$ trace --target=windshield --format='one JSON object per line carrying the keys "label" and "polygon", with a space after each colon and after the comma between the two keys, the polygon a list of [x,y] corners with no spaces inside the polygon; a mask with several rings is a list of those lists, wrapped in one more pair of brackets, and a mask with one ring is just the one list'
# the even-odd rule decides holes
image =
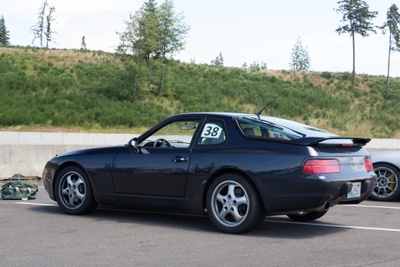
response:
{"label": "windshield", "polygon": [[279,139],[286,140],[291,140],[298,139],[306,137],[323,137],[336,136],[336,135],[314,127],[307,125],[288,120],[273,117],[259,116],[261,117],[253,116],[247,117],[238,117],[237,120],[239,126],[244,134],[249,136],[258,137],[263,137]]}

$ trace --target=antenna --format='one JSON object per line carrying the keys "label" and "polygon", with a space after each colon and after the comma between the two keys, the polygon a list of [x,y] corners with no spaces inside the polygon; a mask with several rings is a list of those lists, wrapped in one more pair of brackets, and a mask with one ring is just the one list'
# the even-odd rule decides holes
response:
{"label": "antenna", "polygon": [[276,100],[286,91],[282,90],[283,91],[279,94],[272,100],[263,108],[257,113],[256,114],[259,119],[260,119],[260,116],[262,112],[266,109]]}

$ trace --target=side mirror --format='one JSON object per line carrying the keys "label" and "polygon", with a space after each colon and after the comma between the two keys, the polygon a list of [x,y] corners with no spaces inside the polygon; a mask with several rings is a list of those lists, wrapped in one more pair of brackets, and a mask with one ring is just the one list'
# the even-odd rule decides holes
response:
{"label": "side mirror", "polygon": [[139,153],[140,151],[138,147],[137,140],[138,142],[138,138],[136,137],[134,138],[133,138],[128,142],[128,146],[132,149],[133,153]]}

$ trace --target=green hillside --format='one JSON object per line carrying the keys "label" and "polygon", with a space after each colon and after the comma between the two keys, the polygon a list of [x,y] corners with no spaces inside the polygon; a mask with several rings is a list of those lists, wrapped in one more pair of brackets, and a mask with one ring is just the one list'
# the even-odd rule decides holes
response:
{"label": "green hillside", "polygon": [[347,73],[278,71],[258,71],[254,72],[240,69],[181,63],[173,60],[169,62],[166,77],[166,85],[161,89],[152,85],[134,93],[133,79],[116,57],[112,54],[94,51],[86,52],[71,50],[49,50],[33,48],[14,48],[0,47],[0,130],[45,131],[130,132],[138,133],[166,117],[175,113],[195,111],[208,111],[257,112],[280,95],[262,114],[277,116],[309,124],[341,135],[362,136],[378,138],[400,138],[400,78],[391,78],[390,83],[389,100],[384,100],[386,79],[382,76],[357,75],[357,86],[351,85],[351,74]]}

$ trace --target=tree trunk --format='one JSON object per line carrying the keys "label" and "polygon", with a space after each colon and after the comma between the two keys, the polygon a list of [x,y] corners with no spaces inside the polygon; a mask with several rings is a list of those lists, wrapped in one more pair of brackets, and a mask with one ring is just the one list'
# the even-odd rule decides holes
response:
{"label": "tree trunk", "polygon": [[389,46],[388,59],[388,63],[387,76],[386,85],[385,100],[389,99],[388,98],[388,89],[390,68],[390,64],[391,50],[391,33],[390,31],[389,38]]}
{"label": "tree trunk", "polygon": [[164,65],[162,70],[162,74],[161,87],[160,89],[163,89],[164,85],[165,75],[165,65]]}
{"label": "tree trunk", "polygon": [[146,57],[147,69],[148,73],[147,74],[147,85],[149,89],[151,85],[151,68],[150,55],[149,53]]}
{"label": "tree trunk", "polygon": [[352,78],[352,83],[355,84],[355,33],[356,32],[352,31],[352,44],[353,48],[352,46],[353,52],[353,63]]}

